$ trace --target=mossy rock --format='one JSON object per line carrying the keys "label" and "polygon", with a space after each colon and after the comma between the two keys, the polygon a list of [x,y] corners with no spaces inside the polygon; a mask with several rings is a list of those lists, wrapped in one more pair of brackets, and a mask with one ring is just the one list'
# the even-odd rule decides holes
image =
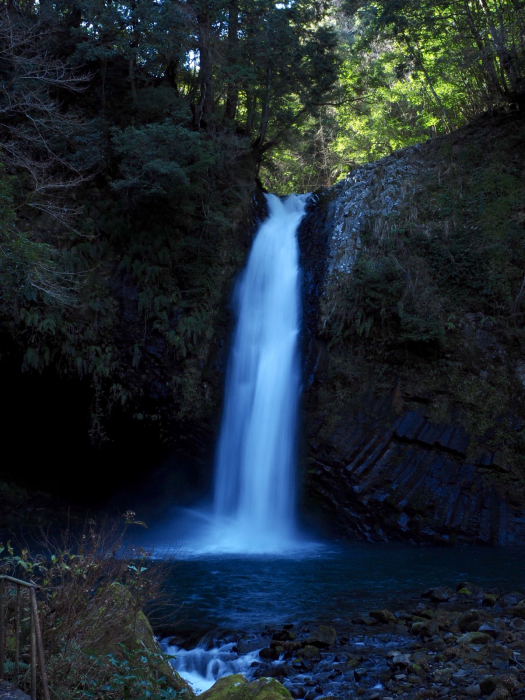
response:
{"label": "mossy rock", "polygon": [[260,678],[250,683],[242,674],[236,674],[219,679],[208,691],[199,696],[200,700],[291,700],[292,697],[286,688],[273,678]]}
{"label": "mossy rock", "polygon": [[457,591],[458,595],[461,595],[472,596],[472,592],[467,588],[465,587],[463,587]]}
{"label": "mossy rock", "polygon": [[398,620],[396,616],[390,611],[385,609],[379,610],[373,610],[369,612],[369,616],[383,624],[397,624]]}
{"label": "mossy rock", "polygon": [[[162,654],[161,650],[157,641],[150,623],[144,612],[140,609],[129,622],[126,629],[129,630],[129,646],[132,647],[137,644],[153,654]],[[168,661],[163,661],[159,664],[155,663],[155,667],[161,675],[165,677],[168,685],[178,692],[182,692],[186,698],[194,698],[195,696],[189,685],[177,672]],[[127,588],[116,581],[111,588],[112,592],[116,599],[121,598],[124,602],[131,598],[131,594]]]}
{"label": "mossy rock", "polygon": [[476,645],[486,644],[492,641],[492,637],[487,634],[482,632],[472,631],[473,632],[468,632],[462,635],[458,640],[459,643],[478,644]]}
{"label": "mossy rock", "polygon": [[305,659],[312,660],[316,660],[320,659],[320,652],[318,648],[312,645],[306,645],[301,652],[301,656]]}

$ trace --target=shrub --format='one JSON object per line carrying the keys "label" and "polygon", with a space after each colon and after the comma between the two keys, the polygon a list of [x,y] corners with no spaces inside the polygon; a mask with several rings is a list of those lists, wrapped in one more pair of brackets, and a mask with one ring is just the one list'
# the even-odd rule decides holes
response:
{"label": "shrub", "polygon": [[[0,545],[0,572],[39,584],[38,602],[49,683],[53,697],[67,700],[83,697],[108,700],[115,699],[150,698],[154,700],[167,700],[187,693],[187,688],[160,652],[144,610],[153,615],[162,602],[162,588],[170,563],[151,559],[151,552],[127,544],[127,525],[137,524],[132,513],[128,513],[123,528],[117,524],[97,526],[95,520],[89,520],[81,533],[64,532],[56,541],[43,532],[32,548]],[[21,639],[23,663],[29,658],[29,601],[23,603]],[[15,613],[15,600],[13,590],[6,606],[8,623]],[[27,686],[29,679],[29,665],[21,664],[21,685]]]}

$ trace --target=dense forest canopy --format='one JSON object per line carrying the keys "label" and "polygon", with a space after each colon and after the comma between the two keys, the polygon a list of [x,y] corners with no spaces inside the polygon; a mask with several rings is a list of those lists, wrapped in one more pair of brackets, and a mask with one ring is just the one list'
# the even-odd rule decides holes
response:
{"label": "dense forest canopy", "polygon": [[[23,369],[41,371],[51,367],[70,377],[88,378],[94,388],[92,438],[103,440],[103,418],[119,404],[141,419],[163,423],[157,405],[161,397],[182,417],[204,415],[212,403],[205,376],[214,334],[230,281],[243,262],[246,222],[256,178],[274,192],[307,191],[332,184],[354,166],[454,129],[488,108],[523,109],[525,85],[525,4],[520,0],[285,0],[77,0],[52,1],[4,0],[0,5],[0,281],[0,329],[5,353],[21,356]],[[156,387],[154,394],[145,395],[145,383]]]}

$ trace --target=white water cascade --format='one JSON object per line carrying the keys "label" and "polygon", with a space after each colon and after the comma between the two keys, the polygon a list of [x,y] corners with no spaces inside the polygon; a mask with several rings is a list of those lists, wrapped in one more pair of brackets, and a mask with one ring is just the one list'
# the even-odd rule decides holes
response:
{"label": "white water cascade", "polygon": [[300,362],[298,348],[300,317],[299,258],[297,230],[305,211],[308,195],[292,195],[283,200],[274,195],[266,195],[270,216],[260,227],[253,244],[246,267],[237,286],[235,300],[238,319],[233,339],[226,384],[225,403],[216,459],[213,528],[214,545],[218,550],[238,552],[275,552],[291,547],[295,537],[295,491],[296,439],[300,382]]}

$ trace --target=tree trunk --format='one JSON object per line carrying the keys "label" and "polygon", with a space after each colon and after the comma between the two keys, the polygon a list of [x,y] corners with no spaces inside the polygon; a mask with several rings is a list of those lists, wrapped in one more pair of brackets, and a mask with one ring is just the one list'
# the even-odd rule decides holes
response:
{"label": "tree trunk", "polygon": [[267,130],[269,118],[269,112],[271,88],[271,70],[268,66],[266,73],[266,89],[262,112],[261,115],[261,120],[259,134],[253,148],[257,151],[262,151],[263,144]]}
{"label": "tree trunk", "polygon": [[495,49],[497,55],[501,66],[502,81],[505,87],[505,92],[515,93],[517,89],[517,76],[514,57],[505,43],[504,26],[499,32],[496,26],[490,10],[485,0],[478,0],[486,19]]}
{"label": "tree trunk", "polygon": [[195,109],[195,124],[198,129],[200,127],[202,119],[213,113],[215,108],[213,86],[212,63],[210,46],[211,22],[208,4],[205,0],[201,0],[198,6],[197,15],[198,33],[199,67],[200,100]]}
{"label": "tree trunk", "polygon": [[225,112],[226,119],[235,120],[239,96],[239,87],[234,75],[232,75],[232,69],[238,60],[238,54],[239,40],[238,36],[239,22],[239,17],[238,0],[230,0],[229,7],[228,40],[228,62],[230,71]]}

